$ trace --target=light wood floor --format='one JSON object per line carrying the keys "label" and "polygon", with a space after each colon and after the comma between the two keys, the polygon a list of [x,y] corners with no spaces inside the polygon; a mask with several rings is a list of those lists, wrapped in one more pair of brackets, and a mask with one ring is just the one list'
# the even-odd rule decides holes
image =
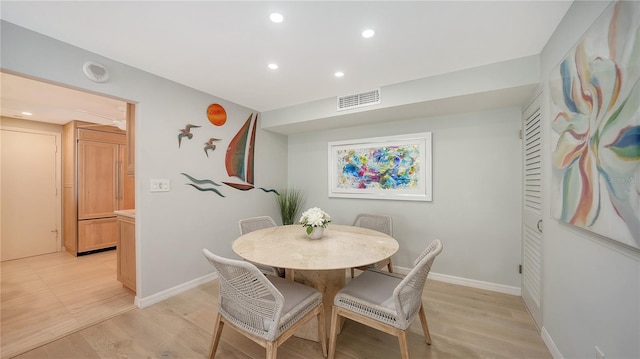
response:
{"label": "light wood floor", "polygon": [[122,287],[116,278],[116,251],[110,251],[78,257],[63,252],[4,262],[1,262],[0,357],[9,358],[114,316],[135,308],[133,294]]}
{"label": "light wood floor", "polygon": [[[430,347],[424,343],[419,320],[414,321],[408,337],[410,356],[416,358],[552,358],[519,297],[428,280],[423,297],[433,343]],[[213,281],[149,307],[130,311],[21,355],[18,359],[43,358],[204,358],[208,355],[217,305],[218,281]],[[399,347],[396,338],[348,320],[338,338],[336,357],[344,359],[363,358],[400,358]],[[224,359],[233,358],[265,358],[265,350],[228,327],[224,329],[217,357]],[[323,358],[320,345],[314,342],[292,337],[278,349],[278,359],[292,359]]]}

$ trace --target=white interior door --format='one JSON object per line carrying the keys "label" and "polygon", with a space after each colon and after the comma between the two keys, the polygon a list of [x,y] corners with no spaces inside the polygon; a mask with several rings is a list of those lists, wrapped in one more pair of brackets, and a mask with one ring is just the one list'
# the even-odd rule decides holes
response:
{"label": "white interior door", "polygon": [[57,139],[55,134],[34,133],[25,131],[1,129],[1,177],[0,181],[1,213],[1,260],[3,261],[56,252],[59,248],[57,211],[58,198],[56,177],[57,157]]}
{"label": "white interior door", "polygon": [[524,168],[523,215],[522,254],[522,277],[521,290],[524,301],[538,327],[542,328],[542,242],[543,238],[542,229],[542,165],[542,148],[541,140],[542,120],[540,108],[540,95],[523,111],[523,154]]}

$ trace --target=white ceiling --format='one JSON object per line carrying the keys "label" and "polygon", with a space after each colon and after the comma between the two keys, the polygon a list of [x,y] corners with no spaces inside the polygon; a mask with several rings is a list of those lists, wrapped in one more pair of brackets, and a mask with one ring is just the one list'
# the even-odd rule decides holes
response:
{"label": "white ceiling", "polygon": [[[0,73],[1,96],[0,111],[2,116],[64,125],[71,120],[77,120],[112,125],[116,122],[126,122],[126,102],[37,81],[5,73]],[[27,116],[22,112],[32,113]]]}
{"label": "white ceiling", "polygon": [[[571,1],[314,1],[273,2],[269,1],[117,1],[3,1],[0,17],[7,21],[188,86],[260,111],[266,111],[330,97],[355,93],[383,86],[532,55],[539,54],[571,4]],[[274,11],[282,13],[286,19],[280,24],[269,22],[269,14]],[[363,39],[359,33],[366,28],[373,28],[377,33],[372,39]],[[269,62],[277,62],[281,68],[274,71],[267,68]],[[338,69],[346,74],[342,79],[332,76]],[[3,76],[3,108],[6,89]]]}

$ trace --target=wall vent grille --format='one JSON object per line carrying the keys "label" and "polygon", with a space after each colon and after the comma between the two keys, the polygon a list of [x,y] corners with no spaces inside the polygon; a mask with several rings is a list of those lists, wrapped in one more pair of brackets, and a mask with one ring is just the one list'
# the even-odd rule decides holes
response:
{"label": "wall vent grille", "polygon": [[380,103],[380,89],[373,90],[356,94],[339,97],[337,99],[337,110],[339,111],[351,109],[366,106],[372,105]]}

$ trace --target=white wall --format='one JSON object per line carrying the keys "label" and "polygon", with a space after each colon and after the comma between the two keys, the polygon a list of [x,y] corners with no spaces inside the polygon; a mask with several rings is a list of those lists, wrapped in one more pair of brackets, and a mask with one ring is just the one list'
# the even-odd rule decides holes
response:
{"label": "white wall", "polygon": [[[383,124],[293,135],[289,135],[289,182],[305,190],[307,197],[305,208],[319,206],[328,212],[336,224],[352,224],[357,213],[386,213],[394,218],[394,236],[400,242],[400,249],[393,259],[396,266],[411,267],[413,261],[431,240],[438,238],[444,242],[444,251],[436,261],[433,272],[520,288],[520,277],[517,270],[520,261],[521,185],[522,171],[521,162],[521,142],[518,136],[521,116],[519,108],[509,108],[501,110],[399,121],[390,118]],[[423,202],[336,198],[328,198],[327,142],[431,131],[433,136],[433,202]]]}
{"label": "white wall", "polygon": [[[227,186],[222,189],[227,197],[223,198],[209,192],[200,192],[186,185],[188,181],[179,173],[186,172],[196,177],[217,180],[227,180],[223,157],[228,143],[253,110],[195,90],[2,21],[1,36],[1,62],[3,70],[31,77],[111,96],[137,103],[136,128],[136,230],[138,248],[138,298],[143,299],[210,273],[212,269],[200,252],[204,246],[224,256],[232,256],[231,243],[238,235],[237,221],[242,218],[260,214],[279,218],[274,195],[257,189],[243,193]],[[279,187],[286,183],[286,137],[260,130],[256,138],[255,171],[256,186]],[[82,72],[82,64],[89,59],[103,64],[112,72],[110,81],[103,84],[94,83],[85,78]],[[210,126],[206,117],[206,110],[210,103],[220,103],[225,107],[228,117],[227,123],[221,127]],[[202,129],[193,129],[194,137],[191,141],[183,140],[182,148],[178,150],[177,133],[188,123],[203,125]],[[149,193],[149,183],[152,178],[170,179],[172,191],[163,193]],[[218,149],[207,158],[202,150],[209,137],[221,138]]]}
{"label": "white wall", "polygon": [[543,275],[544,279],[543,298],[544,311],[543,316],[544,330],[551,340],[551,346],[556,357],[575,358],[596,358],[595,346],[599,346],[607,358],[640,358],[640,252],[572,226],[560,223],[550,216],[551,191],[550,184],[551,165],[550,120],[548,85],[549,74],[575,44],[606,7],[609,2],[596,2],[576,1],[572,6],[541,54],[541,70],[544,92],[543,110],[546,125],[544,131],[545,168],[546,174],[543,186],[545,193],[543,264]]}

